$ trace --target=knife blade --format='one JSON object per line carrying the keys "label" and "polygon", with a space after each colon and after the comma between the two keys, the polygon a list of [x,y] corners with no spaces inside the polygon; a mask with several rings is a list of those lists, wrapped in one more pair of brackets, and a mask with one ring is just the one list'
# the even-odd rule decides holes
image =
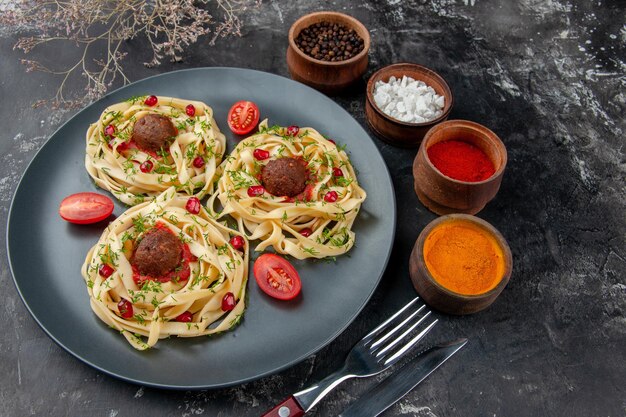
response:
{"label": "knife blade", "polygon": [[338,417],[362,417],[369,416],[374,417],[379,415],[406,395],[467,343],[467,339],[463,338],[438,345],[427,350],[419,355],[369,390],[358,400],[343,411]]}

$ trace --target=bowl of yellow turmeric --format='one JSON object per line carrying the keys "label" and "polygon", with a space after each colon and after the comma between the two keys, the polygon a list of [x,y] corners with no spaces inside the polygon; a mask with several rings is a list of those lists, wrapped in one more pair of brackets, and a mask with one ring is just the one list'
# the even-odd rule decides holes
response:
{"label": "bowl of yellow turmeric", "polygon": [[475,313],[489,307],[499,295],[508,283],[512,269],[512,257],[510,249],[504,237],[489,223],[475,216],[464,214],[450,214],[436,219],[427,225],[420,234],[411,253],[409,269],[413,285],[423,300],[433,308],[445,313],[460,315]]}

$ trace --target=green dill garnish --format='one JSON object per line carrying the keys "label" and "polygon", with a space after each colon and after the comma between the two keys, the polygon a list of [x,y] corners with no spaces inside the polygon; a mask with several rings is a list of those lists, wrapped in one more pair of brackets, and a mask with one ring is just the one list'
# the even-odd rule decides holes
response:
{"label": "green dill garnish", "polygon": [[302,247],[302,250],[307,253],[313,256],[314,256],[320,253],[314,248],[312,247]]}
{"label": "green dill garnish", "polygon": [[349,179],[343,176],[339,177],[335,177],[335,181],[337,185],[344,187],[348,187],[353,181],[353,179]]}
{"label": "green dill garnish", "polygon": [[147,96],[143,95],[144,96],[133,96],[127,99],[126,102],[133,104],[136,104],[137,102],[144,101]]}
{"label": "green dill garnish", "polygon": [[257,182],[246,175],[245,171],[225,171],[229,176],[234,184],[235,190],[243,188],[247,188],[253,185]]}

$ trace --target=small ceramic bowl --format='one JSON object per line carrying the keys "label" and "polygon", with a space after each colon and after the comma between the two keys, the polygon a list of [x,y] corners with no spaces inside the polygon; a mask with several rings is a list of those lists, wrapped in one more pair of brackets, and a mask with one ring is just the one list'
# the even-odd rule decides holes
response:
{"label": "small ceramic bowl", "polygon": [[[414,189],[421,202],[430,210],[438,214],[460,213],[475,214],[482,210],[486,204],[494,198],[500,187],[507,160],[507,152],[505,146],[496,134],[486,127],[474,122],[462,120],[451,120],[443,122],[429,130],[423,140],[413,163]],[[484,181],[476,182],[469,182],[457,180],[446,176],[438,170],[428,158],[427,149],[436,143],[453,139],[464,141],[478,147],[487,155],[494,165],[495,171],[493,175]]]}
{"label": "small ceramic bowl", "polygon": [[[457,315],[471,314],[482,310],[490,306],[496,299],[509,282],[512,269],[512,257],[510,249],[504,237],[491,225],[485,221],[474,216],[462,214],[453,214],[440,217],[428,224],[420,234],[415,244],[410,257],[409,268],[410,276],[415,289],[423,300],[433,308],[445,313]],[[434,229],[444,223],[453,221],[469,222],[485,231],[492,237],[502,250],[504,265],[504,271],[502,277],[495,287],[484,293],[476,295],[463,295],[450,290],[437,282],[428,269],[424,257],[424,245],[427,238]]]}
{"label": "small ceramic bowl", "polygon": [[[327,94],[337,93],[345,89],[361,78],[367,69],[370,44],[370,34],[364,25],[356,19],[343,13],[322,11],[305,15],[298,19],[290,28],[288,37],[289,45],[287,51],[287,64],[292,79],[301,82]],[[297,47],[295,40],[302,30],[316,23],[322,22],[339,23],[353,30],[364,40],[364,49],[355,56],[345,61],[331,62],[316,59],[306,54]]]}
{"label": "small ceramic bowl", "polygon": [[[447,119],[452,108],[453,102],[452,92],[444,79],[434,71],[420,65],[409,63],[399,63],[382,68],[372,75],[367,84],[365,109],[368,123],[372,130],[382,139],[398,147],[413,148],[419,146],[424,136],[430,128]],[[376,104],[373,97],[374,87],[377,81],[388,82],[391,76],[401,79],[404,75],[423,82],[430,86],[440,95],[444,96],[444,106],[443,113],[435,119],[425,123],[410,123],[399,121],[384,113]]]}

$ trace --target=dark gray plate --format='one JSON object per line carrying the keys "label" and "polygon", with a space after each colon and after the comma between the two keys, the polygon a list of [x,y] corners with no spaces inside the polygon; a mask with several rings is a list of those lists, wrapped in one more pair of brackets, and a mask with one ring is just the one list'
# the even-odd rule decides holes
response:
{"label": "dark gray plate", "polygon": [[[110,94],[81,111],[53,134],[28,167],[17,189],[9,214],[7,240],[10,265],[18,292],[35,320],[52,339],[74,356],[97,369],[124,380],[149,386],[182,389],[216,388],[238,384],[268,375],[293,365],[319,350],[335,338],[353,321],[372,295],[385,269],[392,248],[396,214],[393,187],[387,168],[374,143],[360,125],[343,109],[327,97],[308,87],[285,78],[253,70],[226,68],[202,68],[164,74],[133,83]],[[133,96],[152,94],[200,100],[213,107],[217,123],[227,137],[227,152],[231,151],[237,142],[226,125],[227,112],[233,103],[244,98],[258,104],[263,118],[269,118],[270,124],[311,126],[345,144],[359,173],[359,179],[368,196],[354,227],[357,236],[356,245],[348,255],[340,257],[336,263],[320,261],[294,261],[303,281],[302,296],[294,301],[282,302],[271,299],[259,290],[251,273],[249,284],[249,305],[242,323],[232,331],[216,337],[160,340],[154,349],[144,352],[135,351],[122,336],[102,323],[91,310],[86,289],[80,271],[86,252],[98,239],[106,224],[82,226],[68,224],[58,216],[58,206],[65,196],[84,191],[107,192],[94,186],[84,167],[85,134],[89,124],[96,121],[105,107]],[[117,202],[114,214],[120,215],[125,207]]]}

